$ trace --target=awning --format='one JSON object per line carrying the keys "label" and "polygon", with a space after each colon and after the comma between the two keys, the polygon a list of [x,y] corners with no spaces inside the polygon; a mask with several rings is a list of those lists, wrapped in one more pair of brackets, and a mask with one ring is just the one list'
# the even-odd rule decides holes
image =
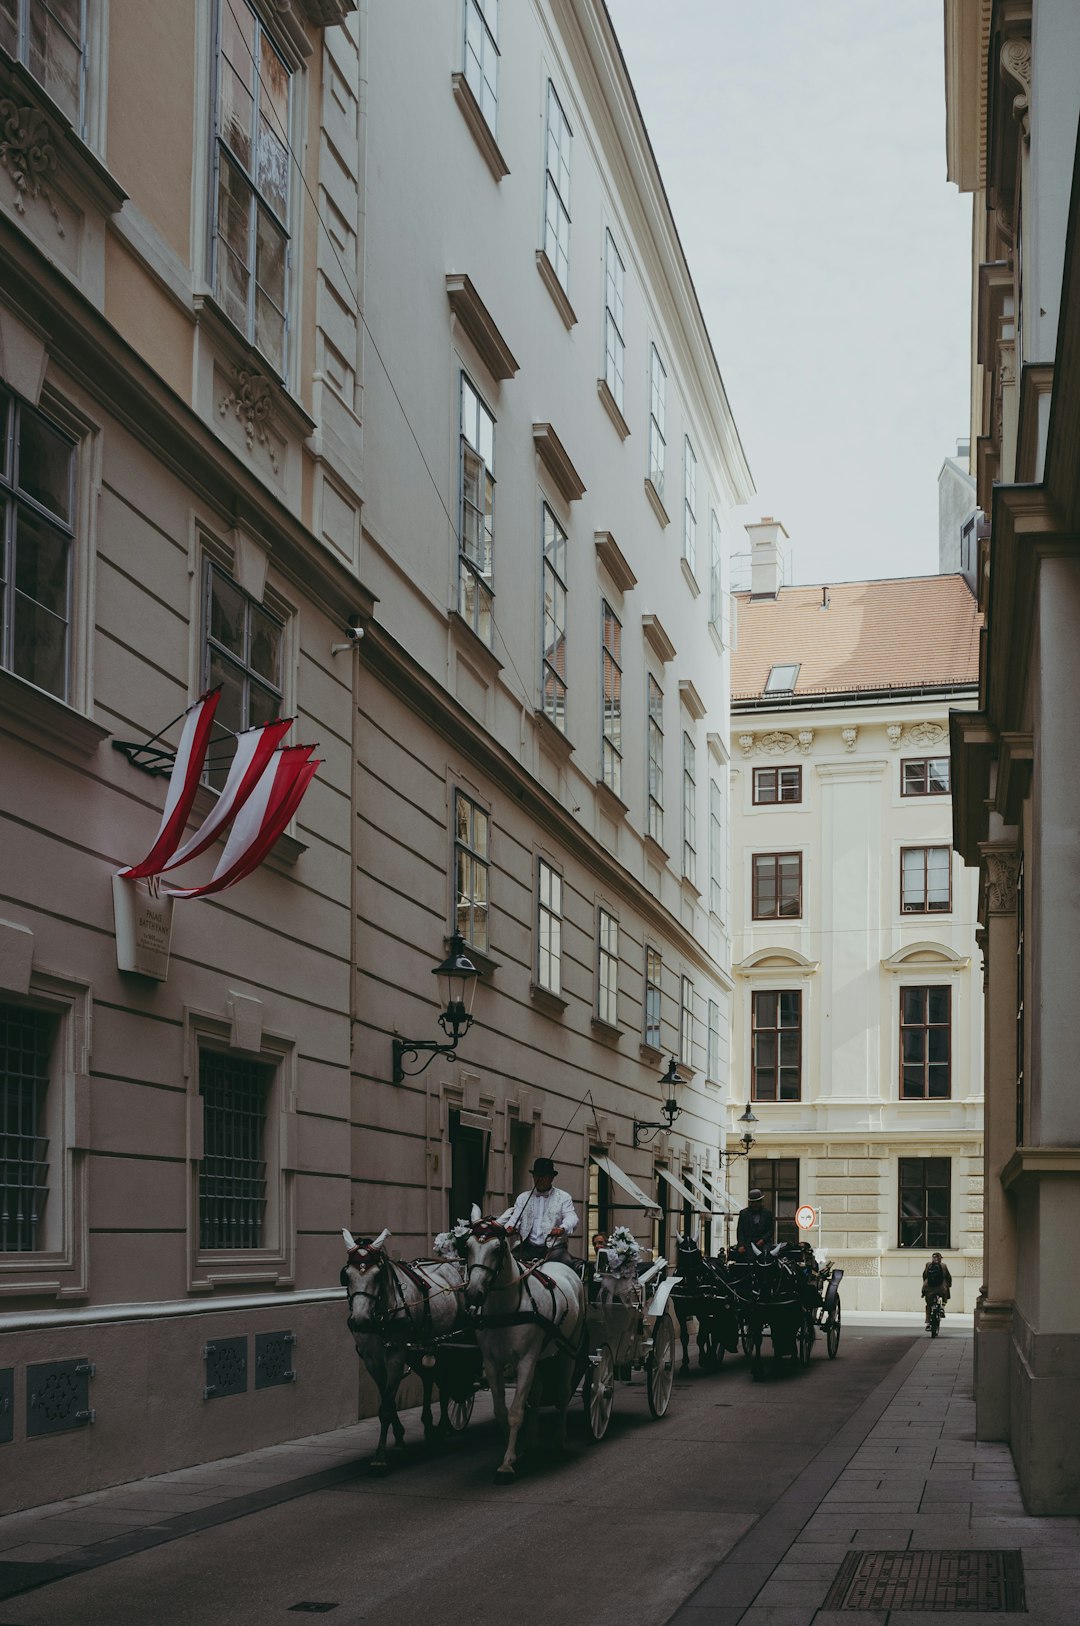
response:
{"label": "awning", "polygon": [[730,1198],[723,1184],[720,1176],[713,1171],[704,1171],[708,1174],[711,1187],[702,1180],[694,1180],[688,1174],[687,1179],[705,1193],[713,1207],[714,1214],[724,1212],[730,1215],[738,1215],[739,1209]]}
{"label": "awning", "polygon": [[668,1169],[659,1166],[656,1172],[667,1181],[670,1186],[678,1193],[683,1200],[691,1205],[694,1212],[707,1215],[711,1214],[711,1210],[696,1196]]}
{"label": "awning", "polygon": [[632,1197],[635,1202],[646,1210],[659,1211],[659,1206],[655,1200],[644,1193],[634,1180],[619,1167],[610,1157],[593,1152],[590,1156],[592,1161],[613,1181]]}

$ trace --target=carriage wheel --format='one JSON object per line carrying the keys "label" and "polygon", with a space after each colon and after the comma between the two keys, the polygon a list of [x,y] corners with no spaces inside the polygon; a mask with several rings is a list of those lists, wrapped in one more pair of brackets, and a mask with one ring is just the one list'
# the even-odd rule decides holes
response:
{"label": "carriage wheel", "polygon": [[467,1427],[472,1414],[474,1403],[474,1393],[470,1393],[463,1399],[451,1398],[447,1400],[445,1411],[446,1422],[451,1432],[457,1433],[463,1431]]}
{"label": "carriage wheel", "polygon": [[751,1356],[754,1351],[754,1339],[749,1326],[745,1320],[740,1320],[739,1335],[739,1343],[744,1356]]}
{"label": "carriage wheel", "polygon": [[600,1349],[595,1360],[590,1359],[583,1386],[583,1398],[586,1426],[592,1441],[598,1441],[603,1438],[608,1428],[613,1404],[614,1382],[614,1362],[610,1347],[605,1344]]}
{"label": "carriage wheel", "polygon": [[804,1312],[797,1337],[797,1353],[799,1364],[804,1366],[809,1365],[812,1355],[812,1349],[815,1336],[814,1324],[810,1312]]}
{"label": "carriage wheel", "polygon": [[675,1336],[669,1317],[665,1313],[656,1320],[653,1329],[653,1346],[646,1363],[647,1400],[652,1417],[659,1419],[664,1416],[668,1408],[673,1387]]}
{"label": "carriage wheel", "polygon": [[829,1359],[835,1359],[839,1347],[841,1331],[841,1312],[838,1298],[830,1311],[826,1323],[826,1339],[827,1351]]}

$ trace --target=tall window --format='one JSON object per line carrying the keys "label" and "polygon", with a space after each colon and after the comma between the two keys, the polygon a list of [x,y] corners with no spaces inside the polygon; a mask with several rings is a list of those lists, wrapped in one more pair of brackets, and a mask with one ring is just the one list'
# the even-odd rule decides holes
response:
{"label": "tall window", "polygon": [[542,508],[543,542],[543,637],[542,702],[544,714],[555,727],[564,733],[566,729],[567,660],[566,655],[566,557],[567,535],[545,502]]}
{"label": "tall window", "polygon": [[648,835],[659,844],[663,846],[663,763],[664,739],[663,692],[655,679],[650,674],[647,679],[648,792]]}
{"label": "tall window", "polygon": [[802,855],[798,853],[752,855],[752,919],[796,919],[802,917]]}
{"label": "tall window", "polygon": [[289,245],[290,166],[289,149],[291,74],[248,0],[221,0],[218,69],[213,279],[216,295],[229,318],[278,375],[285,375],[287,362],[287,280]]}
{"label": "tall window", "polygon": [[568,286],[570,171],[572,132],[554,87],[549,80],[547,105],[544,249],[562,287],[566,290]]}
{"label": "tall window", "polygon": [[57,1023],[54,1017],[32,1008],[0,1004],[0,1254],[38,1251],[43,1247],[44,1211],[49,1192],[49,1144],[46,1115],[52,1052]]}
{"label": "tall window", "polygon": [[597,1017],[610,1026],[617,1026],[619,953],[618,946],[618,920],[602,908],[598,912],[597,935]]}
{"label": "tall window", "polygon": [[946,757],[933,758],[904,759],[902,763],[902,796],[941,796],[950,794],[950,759]]}
{"label": "tall window", "polygon": [[[206,564],[204,683],[207,687],[222,686],[222,693],[214,721],[218,727],[237,733],[282,715],[283,622],[246,594],[218,565]],[[219,789],[224,784],[235,745],[231,738],[214,743],[207,772],[208,782]]]}
{"label": "tall window", "polygon": [[647,946],[645,952],[644,1011],[644,1043],[658,1051],[661,1047],[662,960],[659,951]]}
{"label": "tall window", "polygon": [[602,781],[617,796],[621,797],[622,743],[621,721],[622,709],[621,624],[608,603],[602,602]]}
{"label": "tall window", "polygon": [[658,495],[662,498],[664,485],[666,444],[665,435],[666,413],[666,373],[654,343],[650,348],[650,369],[648,469],[649,477]]}
{"label": "tall window", "polygon": [[902,1099],[949,1099],[951,1092],[951,989],[947,986],[903,987],[900,991],[900,1063]]}
{"label": "tall window", "polygon": [[476,1124],[462,1122],[462,1110],[451,1108],[448,1113],[448,1134],[451,1158],[448,1220],[451,1227],[459,1220],[468,1216],[473,1204],[483,1207],[486,1194],[491,1133]]}
{"label": "tall window", "polygon": [[86,67],[86,6],[83,0],[0,0],[0,45],[24,65],[63,112],[77,131],[83,133],[84,83]]}
{"label": "tall window", "polygon": [[760,767],[753,770],[753,805],[771,805],[779,803],[800,803],[802,799],[802,770],[801,765],[786,767]]}
{"label": "tall window", "polygon": [[606,1236],[611,1228],[611,1190],[610,1179],[606,1171],[594,1162],[592,1153],[606,1157],[606,1148],[602,1146],[590,1147],[586,1208],[586,1244],[590,1257],[592,1237],[599,1231]]}
{"label": "tall window", "polygon": [[752,1098],[756,1101],[798,1101],[801,1097],[801,990],[757,991],[752,993]]}
{"label": "tall window", "polygon": [[687,1066],[693,1067],[694,1033],[694,984],[688,976],[681,976],[680,1016],[680,1062]]}
{"label": "tall window", "polygon": [[455,928],[467,944],[483,952],[489,948],[489,816],[483,808],[460,791],[454,791],[454,888],[455,892],[454,919]]}
{"label": "tall window", "polygon": [[69,696],[70,677],[71,587],[73,543],[75,453],[73,442],[36,409],[0,389],[0,665],[63,700]]}
{"label": "tall window", "polygon": [[683,738],[683,875],[696,884],[696,749],[689,734],[684,731]]}
{"label": "tall window", "polygon": [[720,784],[714,779],[710,779],[709,792],[709,819],[710,911],[718,916],[722,915],[722,888],[724,851],[721,816],[722,806]]}
{"label": "tall window", "polygon": [[462,372],[460,410],[461,502],[459,556],[459,613],[487,646],[492,644],[493,556],[494,524],[494,443],[495,421],[466,375]]}
{"label": "tall window", "polygon": [[946,1158],[900,1158],[899,1163],[899,1193],[898,1246],[931,1249],[951,1248],[951,1161]]}
{"label": "tall window", "polygon": [[719,1080],[720,1054],[720,1007],[718,1002],[710,1000],[708,1004],[708,1036],[707,1059],[707,1077],[714,1082]]}
{"label": "tall window", "polygon": [[204,1149],[199,1171],[200,1245],[201,1249],[235,1251],[264,1247],[267,1192],[265,1137],[269,1096],[275,1070],[273,1066],[210,1050],[199,1051],[200,1093],[203,1101]]}
{"label": "tall window", "polygon": [[750,1189],[758,1188],[762,1191],[765,1206],[773,1212],[777,1222],[777,1242],[796,1242],[802,1240],[794,1219],[799,1204],[799,1159],[778,1159],[750,1158],[748,1168]]}
{"label": "tall window", "polygon": [[722,630],[723,603],[722,596],[721,532],[718,516],[713,509],[710,519],[709,611],[710,623],[719,635]]}
{"label": "tall window", "polygon": [[498,0],[466,0],[465,9],[464,66],[465,78],[488,125],[494,134],[497,125],[499,48],[497,43],[498,25]]}
{"label": "tall window", "polygon": [[942,847],[903,848],[901,858],[902,913],[948,912],[951,908],[951,848]]}
{"label": "tall window", "polygon": [[1023,1146],[1026,1120],[1026,1021],[1025,1017],[1026,999],[1026,911],[1024,854],[1019,855],[1017,883],[1017,901],[1016,996],[1015,1050],[1016,1060],[1016,1146]]}
{"label": "tall window", "polygon": [[562,876],[551,866],[541,859],[538,863],[537,895],[538,931],[537,980],[540,987],[555,994],[560,994],[561,981]]}
{"label": "tall window", "polygon": [[697,460],[690,441],[688,437],[684,437],[684,501],[683,550],[684,556],[692,572],[696,572],[696,551],[697,533],[696,510],[697,503],[696,492],[696,474]]}
{"label": "tall window", "polygon": [[605,379],[612,396],[621,412],[624,405],[624,367],[625,363],[624,318],[624,295],[625,269],[611,233],[607,231],[605,235]]}

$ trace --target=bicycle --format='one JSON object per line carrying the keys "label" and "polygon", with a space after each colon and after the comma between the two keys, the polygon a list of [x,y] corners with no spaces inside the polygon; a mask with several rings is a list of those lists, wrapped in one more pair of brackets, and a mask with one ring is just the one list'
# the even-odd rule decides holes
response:
{"label": "bicycle", "polygon": [[932,1339],[938,1337],[943,1311],[943,1303],[940,1295],[935,1293],[930,1298],[928,1304],[928,1325]]}

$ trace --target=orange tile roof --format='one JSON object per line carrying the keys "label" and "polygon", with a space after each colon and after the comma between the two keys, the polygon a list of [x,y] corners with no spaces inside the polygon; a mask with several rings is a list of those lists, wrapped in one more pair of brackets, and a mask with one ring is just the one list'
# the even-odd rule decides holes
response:
{"label": "orange tile roof", "polygon": [[854,691],[975,684],[978,680],[980,618],[974,597],[962,575],[941,575],[829,585],[829,609],[822,609],[822,586],[782,587],[777,599],[754,599],[746,592],[735,594],[737,630],[732,658],[732,698],[736,701],[758,697],[783,702],[784,696],[764,696],[764,688],[773,665],[800,662],[795,695],[845,693]]}

